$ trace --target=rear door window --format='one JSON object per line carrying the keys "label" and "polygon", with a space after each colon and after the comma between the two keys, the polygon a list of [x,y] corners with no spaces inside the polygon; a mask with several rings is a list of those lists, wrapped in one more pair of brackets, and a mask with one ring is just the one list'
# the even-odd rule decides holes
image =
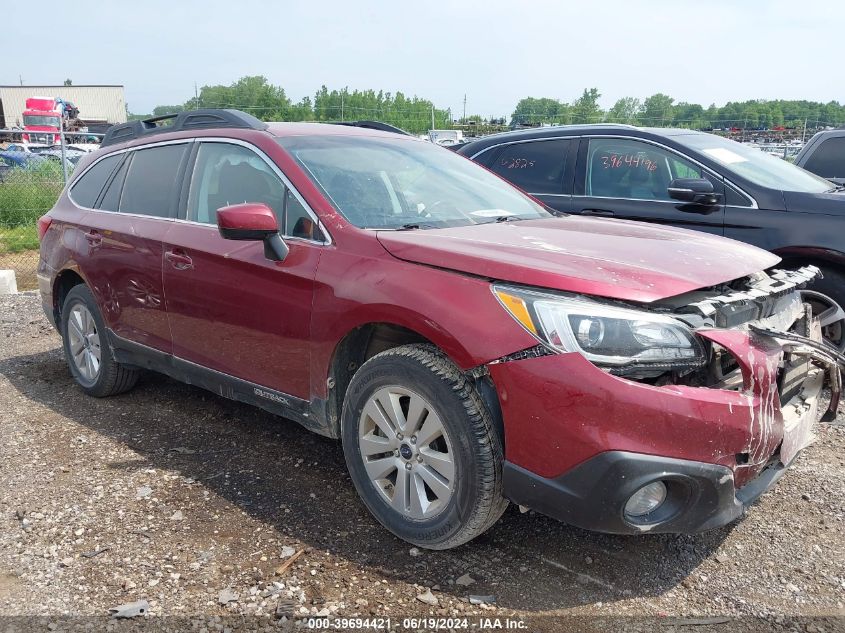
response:
{"label": "rear door window", "polygon": [[490,169],[527,193],[536,194],[560,194],[563,190],[563,178],[571,139],[552,139],[550,140],[538,140],[506,145],[498,151]]}
{"label": "rear door window", "polygon": [[187,149],[187,144],[174,144],[135,150],[132,155],[120,200],[120,212],[146,215],[156,217],[171,217],[175,208],[174,198],[179,180],[179,167]]}
{"label": "rear door window", "polygon": [[817,150],[812,153],[804,166],[805,169],[823,177],[830,178],[838,178],[845,177],[845,137],[835,137],[824,140],[819,146]]}
{"label": "rear door window", "polygon": [[104,185],[122,156],[118,154],[105,157],[97,162],[82,175],[72,186],[69,194],[72,200],[79,206],[92,209]]}

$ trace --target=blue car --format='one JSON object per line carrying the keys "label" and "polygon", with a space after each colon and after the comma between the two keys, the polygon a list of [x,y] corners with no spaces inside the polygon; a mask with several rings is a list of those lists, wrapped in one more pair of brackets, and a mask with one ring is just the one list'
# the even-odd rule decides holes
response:
{"label": "blue car", "polygon": [[19,146],[10,146],[5,150],[0,152],[0,159],[2,159],[13,167],[26,167],[41,163],[46,159],[34,153],[20,149]]}

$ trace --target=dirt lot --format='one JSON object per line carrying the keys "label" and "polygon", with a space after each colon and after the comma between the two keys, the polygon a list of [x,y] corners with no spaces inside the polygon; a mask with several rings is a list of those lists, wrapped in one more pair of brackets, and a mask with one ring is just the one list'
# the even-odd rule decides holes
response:
{"label": "dirt lot", "polygon": [[[845,427],[842,420],[818,427],[818,441],[805,451],[792,470],[737,524],[698,536],[618,537],[588,533],[512,507],[494,528],[470,544],[449,552],[418,552],[380,528],[362,507],[347,476],[340,444],[309,434],[295,424],[151,373],[129,394],[101,400],[86,397],[73,386],[59,349],[59,339],[42,316],[38,297],[30,293],[0,300],[0,616],[45,616],[18,624],[43,630],[103,625],[110,607],[144,598],[150,603],[147,625],[168,623],[175,630],[293,627],[296,615],[392,616],[391,628],[403,631],[403,616],[468,616],[470,628],[479,628],[479,617],[520,617],[530,630],[623,630],[731,631],[735,630],[834,631],[845,626]],[[495,596],[495,605],[470,605],[469,595]],[[115,631],[139,627],[137,620],[114,622]],[[298,552],[305,552],[277,576],[273,572]],[[420,601],[430,588],[437,605]]]}

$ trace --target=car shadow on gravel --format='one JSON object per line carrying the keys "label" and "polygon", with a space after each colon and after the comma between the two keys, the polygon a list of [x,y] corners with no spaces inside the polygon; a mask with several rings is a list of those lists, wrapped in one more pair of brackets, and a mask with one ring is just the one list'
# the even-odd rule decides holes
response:
{"label": "car shadow on gravel", "polygon": [[[151,468],[174,471],[200,482],[204,488],[288,537],[323,550],[384,578],[432,586],[462,598],[468,594],[496,595],[500,607],[531,611],[542,611],[663,594],[685,579],[730,534],[730,527],[694,536],[658,535],[627,537],[598,534],[576,529],[531,512],[523,514],[513,505],[493,528],[469,544],[450,551],[409,555],[410,546],[391,535],[372,519],[359,500],[347,473],[340,444],[307,432],[297,424],[157,374],[146,373],[133,391],[120,396],[100,400],[83,395],[71,380],[59,348],[46,352],[0,360],[0,372],[27,398],[80,425],[131,448],[140,458],[99,465],[107,469],[130,471]],[[470,587],[450,583],[468,572],[477,582]]]}

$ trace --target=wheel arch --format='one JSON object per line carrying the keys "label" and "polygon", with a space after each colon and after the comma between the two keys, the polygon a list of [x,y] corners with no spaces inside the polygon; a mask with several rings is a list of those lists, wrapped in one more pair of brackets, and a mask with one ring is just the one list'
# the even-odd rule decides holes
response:
{"label": "wheel arch", "polygon": [[61,310],[67,295],[73,287],[81,284],[88,285],[86,281],[77,268],[73,267],[69,267],[60,271],[56,276],[53,282],[53,295],[52,300],[53,315],[58,329],[61,329]]}
{"label": "wheel arch", "polygon": [[461,362],[446,351],[443,346],[415,329],[388,321],[379,321],[360,324],[345,334],[337,343],[332,354],[326,377],[327,392],[326,413],[332,436],[340,437],[341,414],[347,390],[353,377],[362,364],[380,352],[407,344],[424,344],[435,348],[458,367],[474,385],[494,422],[494,428],[504,451],[504,428],[498,394],[490,376],[483,368],[467,370],[461,366]]}
{"label": "wheel arch", "polygon": [[845,253],[829,249],[825,249],[813,247],[786,247],[772,251],[783,260],[775,267],[785,267],[806,265],[810,264],[815,265],[821,268],[833,268],[845,273]]}

